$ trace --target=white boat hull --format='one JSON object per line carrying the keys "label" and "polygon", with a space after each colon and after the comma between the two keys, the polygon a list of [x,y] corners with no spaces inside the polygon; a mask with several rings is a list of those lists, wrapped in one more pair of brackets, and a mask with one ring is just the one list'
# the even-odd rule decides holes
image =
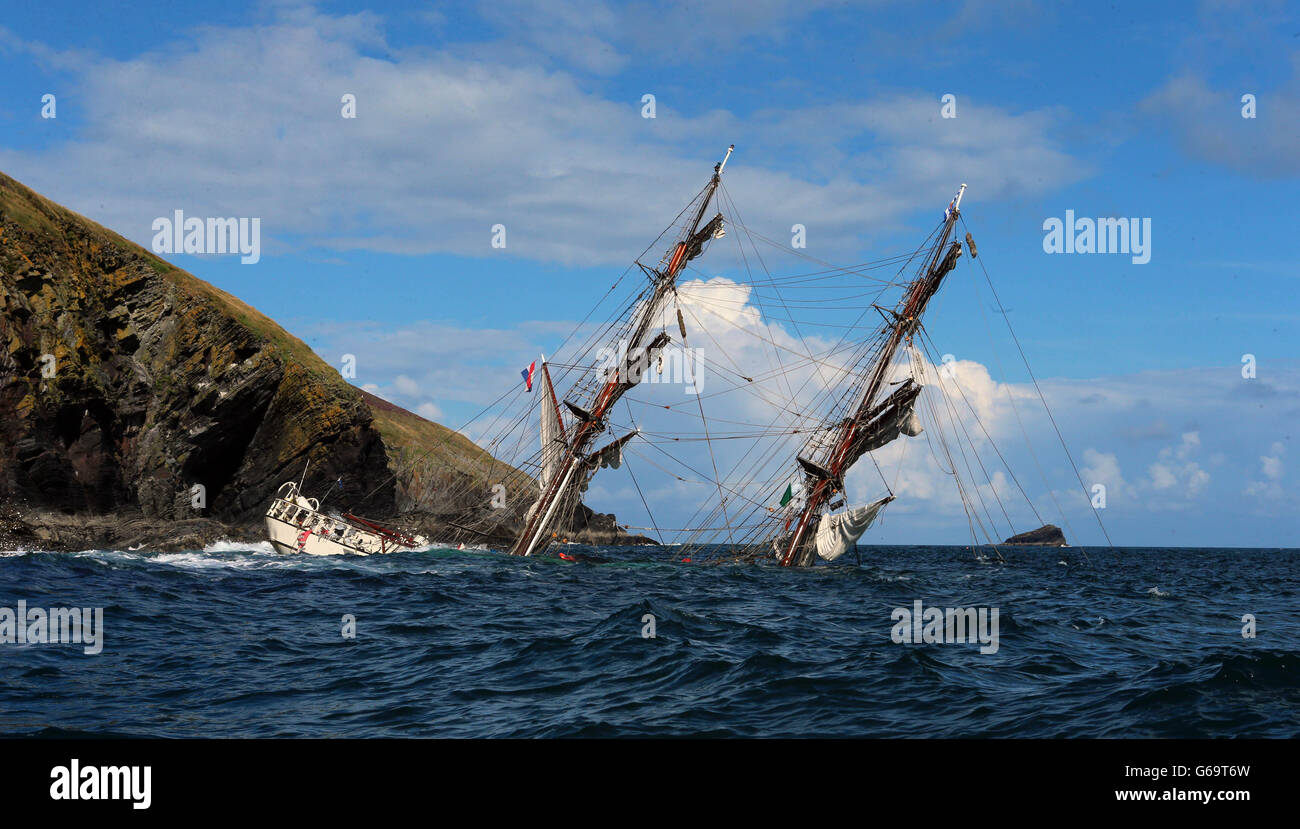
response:
{"label": "white boat hull", "polygon": [[357,554],[367,555],[381,551],[377,538],[375,543],[362,545],[354,541],[347,545],[330,537],[310,530],[306,530],[282,520],[267,516],[266,521],[268,537],[276,552],[288,554],[327,555]]}
{"label": "white boat hull", "polygon": [[[294,483],[286,483],[264,516],[268,538],[277,553],[325,556],[336,555],[368,555],[414,549],[412,545],[393,540],[399,534],[393,533],[387,538],[351,521],[327,515],[318,511],[318,502],[298,496]],[[404,540],[416,542],[416,546],[425,543],[424,539],[401,536]]]}

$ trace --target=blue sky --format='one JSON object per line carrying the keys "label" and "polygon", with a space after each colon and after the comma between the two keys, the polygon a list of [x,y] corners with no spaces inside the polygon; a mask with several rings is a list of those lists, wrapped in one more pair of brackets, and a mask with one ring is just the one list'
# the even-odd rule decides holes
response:
{"label": "blue sky", "polygon": [[[146,246],[155,216],[260,216],[263,259],[247,266],[232,257],[171,255],[168,259],[258,307],[309,342],[329,363],[355,353],[360,384],[456,428],[501,391],[539,350],[548,354],[700,186],[728,143],[737,144],[726,183],[749,228],[779,240],[805,224],[809,255],[840,264],[880,258],[920,242],[959,183],[968,183],[964,216],[1081,469],[1111,492],[1103,517],[1117,544],[1300,546],[1294,425],[1300,412],[1300,357],[1293,215],[1300,156],[1300,16],[1285,3],[1046,4],[970,2],[932,6],[902,2],[528,3],[506,0],[489,4],[137,3],[128,11],[52,1],[9,9],[0,28],[0,170]],[[1012,345],[986,329],[990,300],[970,274],[951,280],[928,322],[933,339],[993,392],[1032,389]],[[1151,262],[1110,254],[1045,254],[1043,221],[1072,209],[1077,216],[1150,218]],[[934,475],[916,476],[872,541],[959,544],[969,533]],[[1035,497],[1067,492],[1072,476],[1049,423],[1040,417],[1026,424],[1045,469]],[[645,513],[627,478],[611,471],[596,479],[588,503],[637,524]],[[724,255],[700,263],[705,274],[740,278],[739,263]],[[1081,542],[1102,540],[1084,511],[1069,514]],[[357,95],[357,119],[340,118],[342,94]],[[41,95],[57,95],[57,118],[41,118]],[[671,517],[681,494],[665,486],[662,511]],[[1256,355],[1257,377],[1241,378],[1242,354]],[[507,226],[506,249],[489,246],[495,223]],[[1257,118],[1242,118],[1242,95],[1255,95]],[[655,95],[656,118],[642,118],[642,95]],[[956,96],[956,118],[940,117],[946,94]],[[1020,445],[1015,422],[996,422],[1008,439]]]}

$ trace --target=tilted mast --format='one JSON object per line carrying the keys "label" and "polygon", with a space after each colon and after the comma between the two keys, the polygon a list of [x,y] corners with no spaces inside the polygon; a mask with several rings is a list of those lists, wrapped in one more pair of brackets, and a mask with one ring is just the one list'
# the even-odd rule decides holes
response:
{"label": "tilted mast", "polygon": [[677,276],[686,264],[700,254],[706,241],[722,234],[722,213],[701,224],[721,180],[721,175],[734,148],[732,144],[722,161],[715,164],[713,175],[698,199],[699,203],[680,233],[670,254],[665,255],[666,266],[652,269],[641,266],[651,281],[650,295],[634,314],[627,338],[626,357],[618,367],[608,373],[589,406],[585,409],[566,399],[562,402],[577,419],[570,437],[551,435],[550,441],[559,441],[563,457],[553,471],[542,480],[539,497],[527,512],[523,529],[509,551],[513,555],[528,556],[545,548],[552,538],[552,530],[576,505],[580,489],[597,467],[608,464],[631,435],[622,437],[602,449],[592,451],[591,446],[608,425],[608,416],[617,401],[640,382],[642,373],[672,338],[665,332],[649,337],[665,297],[675,289]]}
{"label": "tilted mast", "polygon": [[812,563],[816,555],[813,537],[815,521],[835,493],[843,490],[843,479],[849,468],[865,453],[896,437],[898,421],[904,412],[909,413],[921,388],[910,379],[877,404],[876,399],[884,385],[887,373],[901,344],[910,338],[920,325],[921,316],[946,274],[951,271],[962,251],[961,241],[949,242],[966,185],[962,185],[945,212],[945,221],[939,237],[929,253],[919,276],[911,283],[886,327],[887,336],[868,372],[866,384],[859,402],[851,415],[840,423],[833,437],[827,463],[820,465],[804,458],[798,458],[805,475],[805,501],[792,535],[778,540],[778,554],[782,566],[805,566]]}

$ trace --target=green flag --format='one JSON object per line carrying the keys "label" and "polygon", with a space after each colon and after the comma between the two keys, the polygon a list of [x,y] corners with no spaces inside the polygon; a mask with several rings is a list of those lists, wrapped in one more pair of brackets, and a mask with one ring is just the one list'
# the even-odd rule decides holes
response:
{"label": "green flag", "polygon": [[783,507],[789,503],[793,498],[792,484],[788,484],[787,488],[781,499],[780,504]]}

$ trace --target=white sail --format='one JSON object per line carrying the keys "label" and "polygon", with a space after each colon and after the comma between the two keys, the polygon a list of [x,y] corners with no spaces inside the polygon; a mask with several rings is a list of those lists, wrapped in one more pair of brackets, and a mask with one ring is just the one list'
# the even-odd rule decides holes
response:
{"label": "white sail", "polygon": [[924,430],[919,416],[917,415],[914,406],[909,407],[908,414],[900,428],[901,432],[909,436],[919,436]]}
{"label": "white sail", "polygon": [[541,376],[541,421],[540,425],[541,445],[541,463],[540,488],[544,492],[563,461],[567,444],[547,366],[543,362]]}
{"label": "white sail", "polygon": [[815,539],[817,555],[828,561],[833,561],[855,546],[858,540],[871,525],[884,505],[893,499],[892,495],[879,501],[859,507],[855,507],[838,514],[824,514],[818,527]]}

